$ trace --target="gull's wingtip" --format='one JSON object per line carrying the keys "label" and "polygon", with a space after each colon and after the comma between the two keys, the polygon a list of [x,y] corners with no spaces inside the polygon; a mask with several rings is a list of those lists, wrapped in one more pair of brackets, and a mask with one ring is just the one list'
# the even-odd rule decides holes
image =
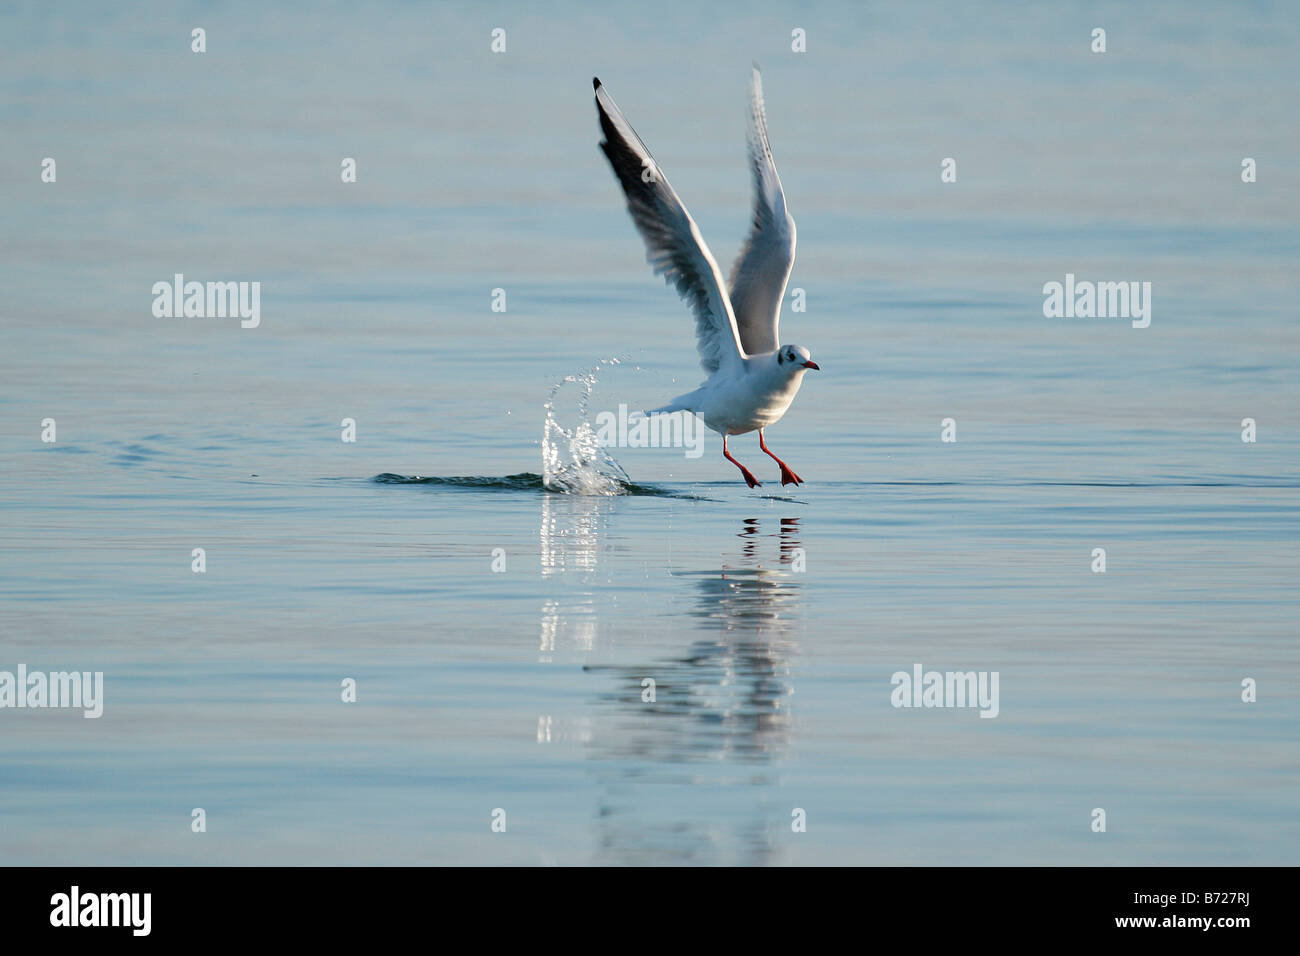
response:
{"label": "gull's wingtip", "polygon": [[602,86],[601,82],[598,77],[593,77],[593,90],[599,90]]}

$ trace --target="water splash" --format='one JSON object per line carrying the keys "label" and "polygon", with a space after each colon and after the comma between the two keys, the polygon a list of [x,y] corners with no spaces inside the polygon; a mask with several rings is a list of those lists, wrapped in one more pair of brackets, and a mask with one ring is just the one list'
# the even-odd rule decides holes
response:
{"label": "water splash", "polygon": [[[598,361],[588,372],[572,374],[555,383],[544,406],[545,416],[541,445],[542,475],[527,472],[505,476],[407,476],[386,472],[373,477],[372,482],[388,485],[420,485],[440,490],[495,491],[520,491],[603,497],[626,496],[650,496],[705,501],[711,500],[692,493],[679,492],[654,485],[633,483],[621,466],[600,443],[590,421],[590,400],[601,370],[623,363],[618,358]],[[577,386],[577,398],[573,408],[577,420],[571,429],[556,418],[556,408],[563,390],[570,385]]]}
{"label": "water splash", "polygon": [[[548,491],[582,495],[611,496],[628,494],[634,485],[621,466],[598,441],[589,419],[589,401],[600,371],[622,363],[618,358],[598,361],[588,372],[569,375],[555,384],[545,405],[544,431],[541,444],[543,485]],[[576,405],[577,421],[571,430],[555,419],[556,403],[564,387],[571,384],[577,386],[578,394]]]}

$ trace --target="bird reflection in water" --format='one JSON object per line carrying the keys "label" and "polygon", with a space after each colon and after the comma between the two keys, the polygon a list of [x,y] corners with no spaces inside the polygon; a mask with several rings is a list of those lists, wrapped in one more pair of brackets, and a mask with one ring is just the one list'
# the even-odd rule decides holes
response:
{"label": "bird reflection in water", "polygon": [[[782,518],[774,531],[770,519],[747,518],[742,522],[739,565],[674,575],[695,589],[692,614],[704,634],[677,654],[634,667],[592,668],[615,674],[620,689],[601,698],[602,707],[613,709],[597,720],[588,751],[606,788],[599,811],[599,854],[606,863],[771,863],[780,850],[782,820],[788,833],[790,808],[772,804],[779,781],[775,764],[788,751],[791,733],[790,698],[794,695],[789,666],[801,628],[801,582],[793,568],[803,562],[797,518]],[[652,696],[645,680],[654,680]]]}

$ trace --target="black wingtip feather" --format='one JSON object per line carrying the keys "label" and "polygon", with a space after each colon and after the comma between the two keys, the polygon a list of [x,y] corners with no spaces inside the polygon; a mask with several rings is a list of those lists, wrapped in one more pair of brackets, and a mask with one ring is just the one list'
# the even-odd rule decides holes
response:
{"label": "black wingtip feather", "polygon": [[593,88],[598,91],[601,87],[601,81],[597,77],[593,77]]}

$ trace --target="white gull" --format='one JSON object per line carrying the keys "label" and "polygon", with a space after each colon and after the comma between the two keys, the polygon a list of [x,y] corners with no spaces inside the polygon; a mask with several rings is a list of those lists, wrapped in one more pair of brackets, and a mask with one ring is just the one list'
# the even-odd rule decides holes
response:
{"label": "white gull", "polygon": [[759,69],[753,68],[749,117],[749,157],[755,187],[752,227],[727,285],[696,224],[637,134],[598,79],[593,80],[604,141],[600,144],[626,196],[628,209],[647,246],[647,262],[677,288],[696,318],[697,347],[708,378],[698,388],[647,414],[686,410],[700,415],[708,427],[723,436],[723,455],[737,466],[750,488],[760,484],[750,471],[729,453],[726,437],[758,430],[760,448],[780,465],[782,485],[803,480],[766,447],[763,430],[781,419],[800,388],[807,369],[819,369],[806,347],[779,344],[778,327],[782,301],[795,256],[796,228],[789,213],[769,145]]}

